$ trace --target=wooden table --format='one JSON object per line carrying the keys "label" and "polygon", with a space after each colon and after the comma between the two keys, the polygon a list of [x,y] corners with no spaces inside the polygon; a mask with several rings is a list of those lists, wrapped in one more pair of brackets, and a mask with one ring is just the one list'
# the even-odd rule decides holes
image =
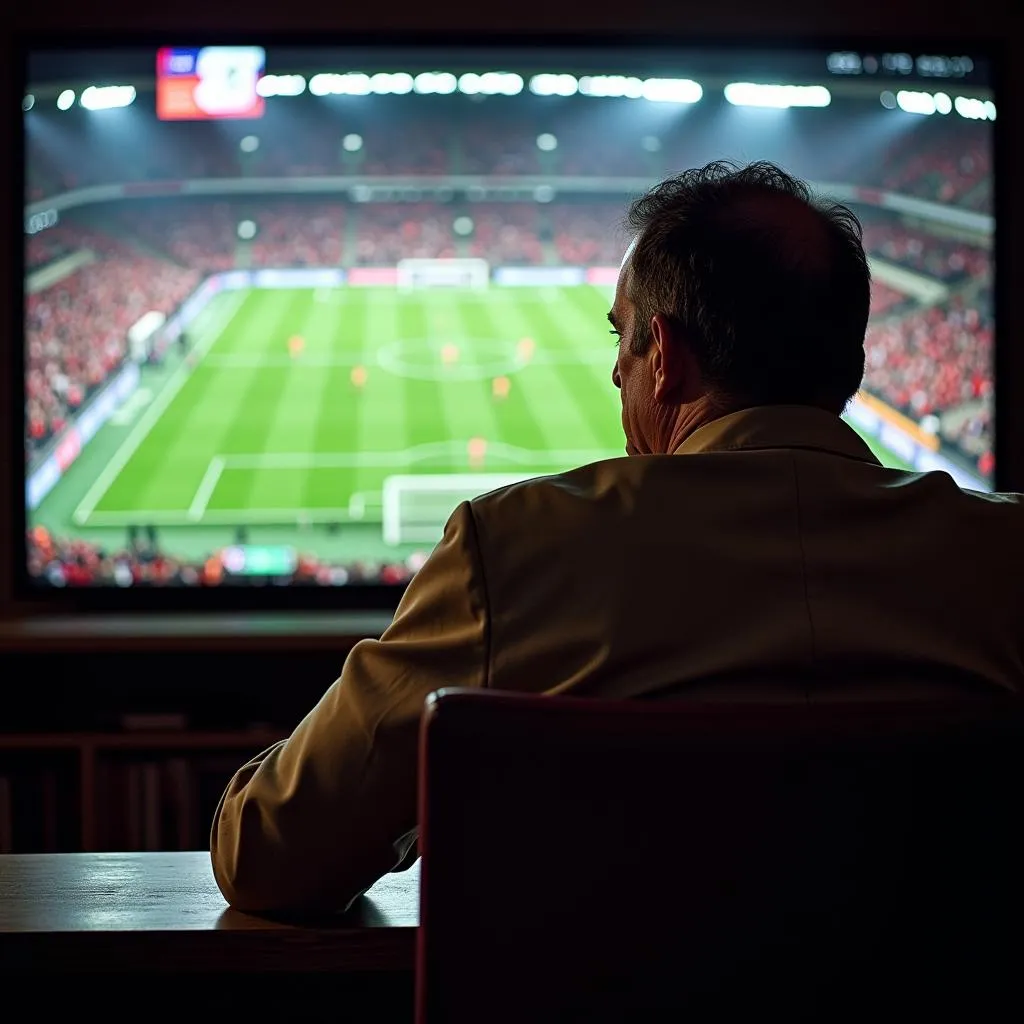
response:
{"label": "wooden table", "polygon": [[111,993],[142,982],[159,1008],[208,1009],[222,996],[225,1009],[285,1007],[292,1011],[304,1003],[322,1008],[324,999],[341,1000],[350,1009],[372,1010],[379,1019],[411,1019],[414,955],[418,913],[419,866],[384,877],[344,915],[318,921],[282,922],[240,913],[227,907],[216,886],[207,852],[12,855],[0,856],[0,984],[8,994],[21,983],[36,996],[44,988],[49,1004],[64,997],[68,1006],[102,1000],[104,1011],[111,1011]]}

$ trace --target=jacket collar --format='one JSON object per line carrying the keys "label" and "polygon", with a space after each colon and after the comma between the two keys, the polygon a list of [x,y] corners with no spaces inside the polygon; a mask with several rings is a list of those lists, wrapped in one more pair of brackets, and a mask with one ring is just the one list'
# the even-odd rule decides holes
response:
{"label": "jacket collar", "polygon": [[836,415],[810,406],[781,405],[755,407],[728,414],[703,425],[686,438],[672,454],[689,454],[737,450],[778,449],[807,449],[821,451],[880,465],[868,446],[848,424]]}

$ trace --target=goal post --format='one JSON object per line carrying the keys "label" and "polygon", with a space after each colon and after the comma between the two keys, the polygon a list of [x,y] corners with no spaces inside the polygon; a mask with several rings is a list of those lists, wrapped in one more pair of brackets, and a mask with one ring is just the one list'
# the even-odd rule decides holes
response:
{"label": "goal post", "polygon": [[394,475],[384,479],[382,498],[382,529],[384,542],[392,546],[407,543],[424,543],[435,544],[441,539],[446,522],[459,504],[504,486],[535,478],[537,474],[498,474],[473,473],[444,475],[424,474]]}
{"label": "goal post", "polygon": [[490,276],[490,268],[487,260],[475,258],[453,258],[443,259],[410,258],[400,260],[397,264],[397,281],[400,289],[407,290],[441,287],[483,289],[488,287]]}

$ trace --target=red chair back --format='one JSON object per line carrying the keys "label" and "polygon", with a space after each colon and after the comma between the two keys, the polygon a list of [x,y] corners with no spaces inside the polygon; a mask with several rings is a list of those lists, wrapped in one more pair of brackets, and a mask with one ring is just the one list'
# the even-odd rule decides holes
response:
{"label": "red chair back", "polygon": [[848,1012],[947,1011],[958,1003],[976,1019],[986,1004],[1020,1017],[1017,978],[1024,925],[1021,893],[1024,720],[1017,699],[935,704],[850,704],[794,707],[606,701],[453,690],[431,696],[423,718],[420,784],[422,879],[417,985],[417,1024],[637,1021],[756,1012],[829,1021]]}

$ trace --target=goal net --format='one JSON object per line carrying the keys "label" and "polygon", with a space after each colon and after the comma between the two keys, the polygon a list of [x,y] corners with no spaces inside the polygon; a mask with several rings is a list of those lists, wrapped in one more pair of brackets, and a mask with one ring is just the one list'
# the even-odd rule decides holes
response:
{"label": "goal net", "polygon": [[444,475],[397,475],[388,477],[384,480],[382,499],[382,518],[383,540],[390,545],[408,543],[435,544],[441,539],[445,525],[454,510],[460,503],[507,485],[534,478],[537,474],[492,474],[477,473]]}
{"label": "goal net", "polygon": [[468,258],[435,259],[417,258],[407,258],[399,261],[397,265],[397,276],[399,288],[407,290],[441,287],[468,288],[483,289],[488,286],[490,274],[488,261],[482,259]]}

